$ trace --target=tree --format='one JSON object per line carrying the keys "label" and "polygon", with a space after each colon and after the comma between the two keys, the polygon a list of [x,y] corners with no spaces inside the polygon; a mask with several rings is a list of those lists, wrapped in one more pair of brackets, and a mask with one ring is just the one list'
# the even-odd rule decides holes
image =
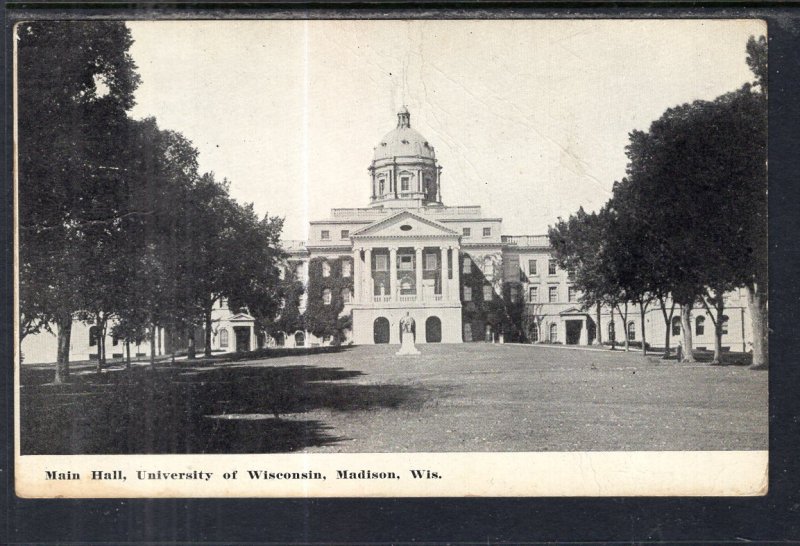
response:
{"label": "tree", "polygon": [[[185,267],[187,276],[193,280],[186,288],[185,300],[187,304],[185,315],[201,317],[205,330],[204,351],[206,356],[211,356],[212,312],[215,304],[226,297],[232,309],[246,309],[255,316],[261,327],[279,312],[280,301],[278,264],[285,257],[279,245],[283,219],[266,216],[260,219],[255,213],[252,204],[242,205],[230,198],[228,181],[216,182],[213,173],[206,173],[197,180],[184,205],[189,233]],[[190,344],[193,343],[195,320],[188,320]]]}
{"label": "tree", "polygon": [[252,203],[244,206],[238,206],[239,215],[236,230],[227,241],[227,247],[243,257],[232,264],[233,268],[225,278],[228,285],[221,288],[235,308],[245,309],[255,318],[258,331],[263,332],[266,325],[274,321],[281,311],[281,303],[284,297],[283,284],[280,277],[280,264],[287,258],[279,243],[284,219],[265,215],[260,220],[254,212]]}
{"label": "tree", "polygon": [[663,264],[668,266],[660,277],[659,288],[670,293],[681,308],[686,359],[692,361],[690,309],[697,303],[713,303],[714,313],[708,308],[715,326],[715,362],[719,361],[721,350],[721,319],[724,308],[723,294],[738,286],[757,286],[756,278],[764,283],[766,268],[765,220],[766,216],[766,119],[763,98],[748,85],[738,91],[724,95],[712,101],[699,101],[670,109],[650,127],[649,133],[633,132],[628,150],[630,188],[639,198],[641,217],[646,218],[647,236],[665,258]]}
{"label": "tree", "polygon": [[26,334],[54,323],[57,329],[58,349],[55,383],[66,381],[69,376],[69,349],[72,321],[76,312],[83,308],[83,296],[90,283],[83,270],[94,244],[85,231],[97,222],[114,223],[113,207],[102,207],[113,216],[97,218],[92,213],[100,210],[96,201],[110,198],[100,193],[108,175],[117,166],[107,163],[113,156],[108,136],[115,132],[134,103],[133,94],[140,80],[128,51],[133,39],[124,23],[111,21],[67,22],[37,21],[17,26],[18,43],[19,225],[19,268],[21,276],[19,306]]}
{"label": "tree", "polygon": [[[619,245],[618,236],[612,229],[614,218],[614,210],[606,206],[598,213],[588,214],[581,208],[566,220],[559,218],[556,224],[550,228],[548,233],[554,256],[559,265],[572,273],[573,285],[580,293],[580,301],[584,309],[596,308],[603,305],[611,306],[613,326],[613,312],[616,307],[623,319],[623,323],[627,324],[627,307],[628,295],[621,281],[621,272],[630,266],[625,257],[625,245]],[[628,351],[628,339],[625,335],[625,346]],[[600,329],[599,312],[596,329]],[[616,339],[615,335],[611,340],[613,349]]]}

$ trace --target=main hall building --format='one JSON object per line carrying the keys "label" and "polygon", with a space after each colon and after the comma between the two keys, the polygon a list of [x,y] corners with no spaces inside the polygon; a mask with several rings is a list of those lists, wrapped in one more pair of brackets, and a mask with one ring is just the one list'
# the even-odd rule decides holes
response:
{"label": "main hall building", "polygon": [[[477,341],[514,341],[584,345],[612,339],[641,342],[642,334],[638,308],[630,305],[627,320],[605,307],[601,312],[598,325],[595,311],[583,309],[568,272],[560,269],[553,258],[547,235],[502,235],[502,218],[484,215],[480,206],[445,206],[441,169],[433,145],[411,126],[411,114],[404,107],[397,115],[397,125],[377,144],[369,170],[370,200],[366,207],[332,209],[329,218],[311,221],[308,241],[284,241],[288,257],[286,267],[311,289],[311,275],[319,285],[302,297],[300,309],[308,314],[342,301],[341,317],[352,314],[352,324],[344,341],[357,344],[400,343],[400,319],[407,314],[416,320],[416,343],[455,343]],[[223,299],[212,312],[212,350],[222,352],[252,350],[265,344],[292,347],[330,344],[332,338],[318,338],[308,331],[275,333],[272,339],[255,330],[255,319],[242,310],[230,310]],[[735,351],[748,351],[751,332],[745,294],[743,290],[726,294],[726,321],[723,325],[723,346]],[[98,328],[76,320],[71,335],[72,360],[97,359]],[[21,349],[26,363],[54,362],[56,353],[56,337],[44,332],[24,338]],[[692,325],[695,349],[713,348],[714,322],[702,308],[693,311]],[[648,307],[644,326],[648,343],[663,347],[666,323],[658,304]],[[682,329],[677,311],[670,321],[671,345],[676,347]],[[122,358],[121,342],[106,333],[109,358]],[[168,353],[165,333],[157,329],[156,355]],[[136,357],[149,356],[149,342],[130,349]]]}
{"label": "main hall building", "polygon": [[[443,195],[442,166],[438,163],[433,145],[412,127],[410,113],[404,106],[397,115],[397,126],[378,142],[368,171],[371,196],[366,207],[332,209],[329,218],[311,221],[308,241],[286,241],[285,246],[298,279],[308,282],[310,261],[322,260],[322,284],[331,272],[352,277],[353,290],[343,289],[344,307],[342,315],[352,312],[352,329],[348,337],[356,344],[399,343],[399,320],[408,313],[416,321],[416,343],[520,340],[583,345],[596,342],[598,326],[603,328],[601,338],[641,340],[639,312],[632,307],[627,321],[604,308],[599,326],[592,310],[582,310],[568,272],[561,270],[553,259],[547,235],[502,235],[502,218],[484,215],[480,206],[446,206]],[[726,341],[733,350],[744,350],[747,335],[745,298],[731,294]],[[656,307],[647,312],[648,343],[663,345],[665,322]],[[713,347],[713,325],[700,313],[697,317],[696,345]],[[307,332],[288,333],[277,343],[289,345],[324,344],[330,340],[316,338]],[[333,296],[329,289],[322,289],[323,304],[329,304]],[[328,262],[338,261],[342,267],[331,268]],[[672,330],[677,339],[680,326]]]}

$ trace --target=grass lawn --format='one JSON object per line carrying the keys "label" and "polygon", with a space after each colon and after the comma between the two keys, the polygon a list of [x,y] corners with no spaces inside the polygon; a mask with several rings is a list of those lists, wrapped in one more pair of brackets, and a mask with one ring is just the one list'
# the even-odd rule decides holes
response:
{"label": "grass lawn", "polygon": [[220,363],[161,363],[155,370],[139,365],[130,370],[110,370],[98,375],[88,370],[75,376],[70,385],[52,385],[52,368],[23,366],[21,374],[21,433],[23,454],[208,453],[522,451],[657,450],[750,450],[767,448],[767,373],[736,366],[687,365],[620,351],[591,351],[539,346],[471,344],[422,346],[420,357],[396,357],[397,346],[362,346],[323,354],[297,355]]}

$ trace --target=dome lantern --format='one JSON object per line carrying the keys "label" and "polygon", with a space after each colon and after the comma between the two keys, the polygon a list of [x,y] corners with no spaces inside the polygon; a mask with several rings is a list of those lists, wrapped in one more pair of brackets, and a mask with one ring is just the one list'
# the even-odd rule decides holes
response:
{"label": "dome lantern", "polygon": [[410,114],[407,108],[403,105],[397,115],[398,117],[398,121],[397,128],[410,128]]}

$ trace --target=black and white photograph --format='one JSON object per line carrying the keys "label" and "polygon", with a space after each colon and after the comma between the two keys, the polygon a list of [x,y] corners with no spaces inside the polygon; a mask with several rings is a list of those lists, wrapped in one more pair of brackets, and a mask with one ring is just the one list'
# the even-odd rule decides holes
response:
{"label": "black and white photograph", "polygon": [[95,18],[19,22],[15,27],[16,394],[16,491],[21,497],[195,497],[765,495],[768,473],[767,24],[759,19],[359,20],[128,20]]}

